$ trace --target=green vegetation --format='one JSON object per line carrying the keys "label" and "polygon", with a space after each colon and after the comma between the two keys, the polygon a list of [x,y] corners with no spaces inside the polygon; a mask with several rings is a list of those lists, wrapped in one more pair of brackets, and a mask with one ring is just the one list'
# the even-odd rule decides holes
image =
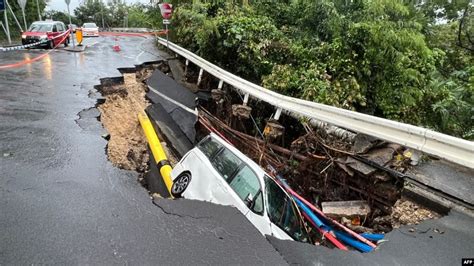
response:
{"label": "green vegetation", "polygon": [[100,27],[104,26],[105,28],[114,27],[135,27],[162,28],[161,23],[161,15],[158,7],[136,3],[137,4],[128,5],[123,1],[118,0],[108,1],[107,6],[103,1],[97,0],[87,0],[80,6],[74,10],[75,17],[77,18],[78,25],[81,25],[86,22],[95,22]]}
{"label": "green vegetation", "polygon": [[[44,10],[46,6],[47,0],[37,0],[39,1],[33,0],[35,1],[28,1],[25,7],[25,16],[28,26],[33,22],[38,20],[38,13],[37,4],[38,2],[40,12],[43,17],[44,13]],[[20,39],[20,30],[11,13],[8,10],[8,22],[11,34],[12,39]],[[24,24],[21,9],[17,1],[8,1],[11,8],[18,20],[22,28],[24,28]],[[0,26],[0,40],[5,40],[6,36],[2,28]],[[4,12],[0,11],[0,20],[5,24],[3,13]]]}
{"label": "green vegetation", "polygon": [[[313,1],[294,0],[288,1],[215,1],[208,3],[204,1],[182,1],[175,11],[173,22],[173,37],[176,42],[228,70],[273,90],[288,95],[431,128],[444,133],[474,140],[474,67],[473,18],[474,7],[468,5],[468,1],[430,1],[426,4],[415,6],[399,0]],[[438,23],[443,18],[446,23]]]}

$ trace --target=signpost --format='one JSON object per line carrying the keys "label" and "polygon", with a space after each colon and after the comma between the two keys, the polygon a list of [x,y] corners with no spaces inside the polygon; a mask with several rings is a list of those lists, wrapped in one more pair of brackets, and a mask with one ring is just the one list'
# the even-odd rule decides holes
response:
{"label": "signpost", "polygon": [[26,32],[28,28],[27,25],[25,13],[25,8],[27,0],[17,0],[18,3],[22,11],[23,20],[24,24],[25,30]]}
{"label": "signpost", "polygon": [[11,44],[11,40],[9,26],[7,14],[7,10],[5,8],[8,4],[7,0],[1,0],[0,1],[2,1],[4,14],[5,26],[6,30],[5,30],[9,44]]}
{"label": "signpost", "polygon": [[[69,34],[71,36],[73,36],[72,31],[72,24],[70,12],[70,7],[69,7],[71,0],[65,0],[65,1],[67,5],[68,14],[69,20],[69,25],[68,27],[70,31]],[[75,49],[75,38],[73,37],[69,38],[72,39],[73,49]]]}
{"label": "signpost", "polygon": [[165,26],[166,33],[167,47],[169,50],[169,42],[168,25],[170,24],[170,20],[172,15],[172,5],[168,3],[162,3],[164,4],[159,4],[160,9],[162,17],[163,17],[163,23]]}

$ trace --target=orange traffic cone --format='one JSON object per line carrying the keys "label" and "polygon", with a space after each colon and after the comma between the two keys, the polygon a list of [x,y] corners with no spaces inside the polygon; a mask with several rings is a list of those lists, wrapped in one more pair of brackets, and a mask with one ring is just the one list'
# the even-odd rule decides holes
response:
{"label": "orange traffic cone", "polygon": [[118,44],[118,39],[116,36],[115,41],[115,45],[113,45],[113,49],[116,53],[117,52],[121,51],[121,49],[119,45]]}

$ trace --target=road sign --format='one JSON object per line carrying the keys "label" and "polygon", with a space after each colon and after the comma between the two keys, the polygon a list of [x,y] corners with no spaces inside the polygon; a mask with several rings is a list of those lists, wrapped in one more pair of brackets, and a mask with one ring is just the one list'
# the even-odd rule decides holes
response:
{"label": "road sign", "polygon": [[5,9],[5,1],[4,0],[0,0],[0,11]]}
{"label": "road sign", "polygon": [[18,4],[19,4],[20,8],[24,10],[26,5],[27,0],[17,0]]}
{"label": "road sign", "polygon": [[168,3],[162,3],[164,4],[159,4],[160,10],[162,15],[164,19],[170,19],[172,15],[172,5]]}

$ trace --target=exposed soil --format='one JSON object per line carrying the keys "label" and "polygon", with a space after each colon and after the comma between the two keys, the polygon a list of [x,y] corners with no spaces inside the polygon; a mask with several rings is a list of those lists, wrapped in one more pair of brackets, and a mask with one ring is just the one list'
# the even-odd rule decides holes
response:
{"label": "exposed soil", "polygon": [[137,82],[136,73],[127,73],[123,75],[123,84],[111,84],[107,86],[101,86],[99,90],[105,98],[105,102],[97,107],[101,113],[100,119],[103,125],[110,135],[110,138],[107,147],[107,151],[108,159],[117,167],[128,170],[135,170],[143,173],[146,170],[149,159],[149,155],[147,151],[147,142],[137,117],[138,113],[143,111],[149,104],[145,98],[146,90],[145,84]]}

